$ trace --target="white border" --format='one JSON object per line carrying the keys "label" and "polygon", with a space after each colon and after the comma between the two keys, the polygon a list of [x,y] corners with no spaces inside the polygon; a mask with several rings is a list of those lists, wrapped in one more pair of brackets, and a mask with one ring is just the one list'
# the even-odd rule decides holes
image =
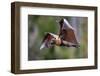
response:
{"label": "white border", "polygon": [[[36,69],[51,68],[69,67],[82,66],[94,65],[94,11],[83,10],[69,9],[61,9],[49,8],[33,7],[21,7],[20,10],[20,18],[21,16],[20,25],[20,32],[21,30],[20,34],[21,32],[20,37],[20,45],[21,43],[20,48],[20,68],[21,70],[30,69]],[[84,59],[68,59],[64,60],[66,59],[62,60],[50,60],[34,61],[28,61],[28,14],[37,15],[45,15],[60,16],[73,16],[88,17],[88,58]]]}

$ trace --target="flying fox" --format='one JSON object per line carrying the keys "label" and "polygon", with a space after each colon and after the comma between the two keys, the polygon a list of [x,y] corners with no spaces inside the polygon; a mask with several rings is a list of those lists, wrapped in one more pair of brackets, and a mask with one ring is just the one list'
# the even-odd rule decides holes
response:
{"label": "flying fox", "polygon": [[58,35],[48,32],[46,33],[44,37],[41,45],[40,50],[44,48],[50,48],[56,45],[56,46],[60,46],[73,47],[78,48],[79,47],[79,43],[77,39],[77,37],[75,33],[76,31],[75,30],[70,24],[67,20],[67,19],[64,18],[62,19],[58,22],[60,27],[60,31],[59,31]]}

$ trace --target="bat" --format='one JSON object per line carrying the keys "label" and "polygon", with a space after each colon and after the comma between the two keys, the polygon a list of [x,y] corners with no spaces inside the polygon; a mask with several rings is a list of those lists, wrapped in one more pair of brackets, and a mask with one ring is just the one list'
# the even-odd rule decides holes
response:
{"label": "bat", "polygon": [[47,34],[45,35],[43,41],[42,42],[42,46],[41,44],[40,50],[44,48],[50,48],[56,45],[56,46],[60,46],[73,47],[77,47],[75,48],[79,47],[79,41],[78,43],[77,38],[75,32],[76,32],[74,28],[71,26],[67,20],[63,18],[63,20],[62,18],[59,22],[60,30],[58,35],[51,33],[47,32],[49,33],[45,33]]}

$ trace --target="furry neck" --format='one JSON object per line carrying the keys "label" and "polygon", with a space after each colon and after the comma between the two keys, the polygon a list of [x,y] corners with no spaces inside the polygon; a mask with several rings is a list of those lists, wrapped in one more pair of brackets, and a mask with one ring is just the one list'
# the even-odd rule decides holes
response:
{"label": "furry neck", "polygon": [[59,45],[57,46],[61,45],[61,38],[59,36],[56,40],[56,45]]}

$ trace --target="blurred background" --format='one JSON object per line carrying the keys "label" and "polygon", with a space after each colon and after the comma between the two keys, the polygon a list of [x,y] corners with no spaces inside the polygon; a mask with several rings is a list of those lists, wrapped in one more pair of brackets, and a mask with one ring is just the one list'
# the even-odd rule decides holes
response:
{"label": "blurred background", "polygon": [[[28,60],[46,60],[61,59],[72,59],[87,58],[88,56],[87,57],[88,53],[88,49],[87,51],[88,45],[87,46],[88,42],[88,18],[86,17],[75,17],[71,16],[73,17],[69,16],[71,17],[67,16],[66,17],[58,16],[60,17],[56,16],[44,16],[40,15],[42,16],[38,15],[28,15]],[[69,47],[62,47],[56,46],[52,48],[45,48],[41,50],[40,49],[41,43],[44,37],[46,32],[49,32],[57,34],[59,33],[59,28],[60,30],[59,26],[58,21],[61,19],[63,18],[67,19],[70,24],[76,29],[76,32],[77,38],[80,44],[80,47],[79,48]]]}

